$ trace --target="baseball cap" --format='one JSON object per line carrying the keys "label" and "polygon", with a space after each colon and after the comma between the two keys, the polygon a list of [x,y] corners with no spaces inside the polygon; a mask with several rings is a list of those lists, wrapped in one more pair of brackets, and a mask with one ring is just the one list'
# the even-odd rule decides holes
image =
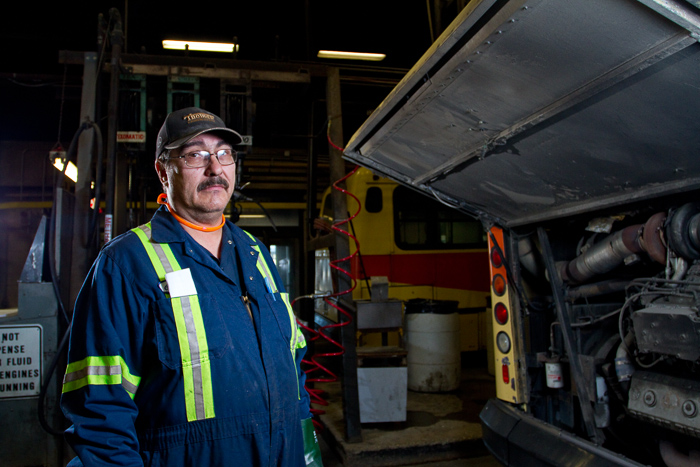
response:
{"label": "baseball cap", "polygon": [[171,112],[166,118],[158,134],[156,146],[156,159],[167,149],[175,149],[180,147],[195,137],[203,133],[214,131],[223,132],[222,136],[233,145],[241,143],[243,139],[239,133],[227,127],[221,118],[214,114],[203,109],[195,107],[189,107]]}

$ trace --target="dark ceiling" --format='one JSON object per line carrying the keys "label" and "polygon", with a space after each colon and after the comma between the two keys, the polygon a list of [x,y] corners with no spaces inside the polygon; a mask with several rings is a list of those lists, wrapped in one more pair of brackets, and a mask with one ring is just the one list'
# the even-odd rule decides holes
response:
{"label": "dark ceiling", "polygon": [[36,72],[57,71],[57,50],[95,50],[99,13],[107,17],[111,8],[116,8],[121,13],[126,39],[126,53],[162,54],[161,41],[166,38],[231,42],[235,36],[240,44],[239,58],[246,60],[281,60],[304,61],[314,59],[318,48],[387,53],[387,59],[378,66],[406,68],[412,66],[431,44],[431,31],[426,0],[357,0],[346,2],[332,2],[316,0],[202,2],[199,10],[194,3],[183,3],[184,8],[172,7],[176,3],[154,2],[80,2],[80,6],[66,7],[65,3],[51,2],[39,7],[33,2],[20,2],[13,7],[13,13],[5,18],[5,24],[0,32],[3,45],[2,72]]}
{"label": "dark ceiling", "polygon": [[[5,20],[0,32],[3,50],[0,66],[0,95],[3,110],[0,114],[0,141],[21,141],[60,142],[66,148],[79,127],[83,66],[63,64],[58,56],[62,51],[100,52],[97,42],[100,14],[105,22],[114,16],[111,11],[118,12],[124,34],[123,54],[176,59],[186,56],[182,51],[163,51],[161,41],[167,38],[227,42],[237,41],[241,51],[232,59],[241,61],[313,64],[339,67],[347,78],[342,82],[343,128],[346,141],[431,45],[434,40],[467,0],[357,0],[342,2],[313,0],[201,2],[189,2],[175,8],[175,2],[121,2],[78,2],[78,7],[54,1],[41,6],[33,2],[18,2]],[[316,148],[325,145],[325,91],[294,90],[290,93],[284,85],[254,91],[257,129],[253,132],[258,143],[267,137],[268,147],[258,144],[255,148],[258,163],[275,167],[258,169],[268,185],[274,185],[277,199],[280,191],[295,189],[300,197],[305,193],[305,164],[309,135],[321,138]],[[325,61],[315,57],[319,49],[385,53],[388,57],[382,62]],[[293,163],[300,166],[297,184],[279,185],[277,180],[289,180],[291,170],[274,164],[281,154],[289,154],[301,154]],[[294,116],[299,108],[312,109],[316,121],[310,126],[306,116]],[[191,52],[187,58],[221,59],[220,55]],[[106,126],[107,105],[97,112]],[[105,83],[101,99],[106,102],[108,87]],[[151,151],[146,150],[142,156],[150,161]],[[152,120],[163,120],[159,112]],[[245,174],[254,173],[252,165]],[[260,199],[272,199],[261,193]],[[103,81],[109,83],[105,72]]]}
{"label": "dark ceiling", "polygon": [[[174,7],[175,2],[77,2],[78,6],[57,2],[50,2],[40,6],[34,2],[16,2],[12,13],[4,16],[4,26],[0,30],[3,51],[0,63],[0,94],[5,112],[0,117],[0,139],[54,139],[61,115],[71,115],[75,101],[79,100],[82,75],[82,67],[61,65],[58,51],[97,51],[98,15],[109,20],[111,8],[119,12],[125,37],[123,53],[179,57],[183,52],[163,51],[161,41],[166,38],[233,42],[235,36],[240,46],[238,60],[293,62],[310,62],[348,67],[393,70],[392,81],[397,82],[429,48],[440,27],[432,28],[430,22],[436,16],[427,10],[436,0],[354,0],[350,2],[331,2],[318,0],[246,1],[183,3],[183,7]],[[380,62],[323,61],[315,57],[318,49],[329,49],[385,53],[388,58]],[[448,16],[455,17],[457,6],[443,6],[442,24],[448,24]],[[386,95],[393,88],[391,82],[380,87],[379,95]],[[63,128],[62,132],[61,139],[70,138],[73,129]],[[463,4],[464,0],[452,0],[441,4]],[[47,110],[52,100],[55,105]]]}

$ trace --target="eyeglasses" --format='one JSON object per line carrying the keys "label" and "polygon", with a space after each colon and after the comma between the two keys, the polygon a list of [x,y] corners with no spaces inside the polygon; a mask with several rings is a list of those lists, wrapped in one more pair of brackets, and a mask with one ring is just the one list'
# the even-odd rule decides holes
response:
{"label": "eyeglasses", "polygon": [[215,156],[220,164],[224,166],[232,165],[237,162],[237,152],[232,149],[222,149],[213,154],[206,151],[197,151],[172,157],[164,158],[165,159],[184,159],[186,165],[191,168],[198,168],[207,167],[211,162],[211,157]]}

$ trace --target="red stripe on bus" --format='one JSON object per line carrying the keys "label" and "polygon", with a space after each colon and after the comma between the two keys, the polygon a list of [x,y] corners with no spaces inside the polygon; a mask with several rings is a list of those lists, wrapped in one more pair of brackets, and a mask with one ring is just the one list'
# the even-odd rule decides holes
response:
{"label": "red stripe on bus", "polygon": [[[489,275],[488,254],[484,252],[466,252],[464,253],[436,253],[401,255],[369,255],[355,256],[353,260],[353,276],[357,279],[374,276],[386,276],[390,282],[395,282],[414,285],[422,285],[487,292],[490,290]],[[358,274],[359,270],[365,274]]]}

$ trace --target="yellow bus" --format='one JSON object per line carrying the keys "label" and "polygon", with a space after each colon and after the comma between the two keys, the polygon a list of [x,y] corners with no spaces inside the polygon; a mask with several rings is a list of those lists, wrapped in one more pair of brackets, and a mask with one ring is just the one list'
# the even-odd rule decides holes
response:
{"label": "yellow bus", "polygon": [[[342,227],[358,239],[359,251],[351,240],[351,276],[356,285],[352,292],[354,300],[370,300],[371,277],[385,277],[388,281],[388,298],[407,302],[414,299],[438,301],[456,301],[460,317],[461,351],[482,350],[486,348],[488,320],[485,315],[489,294],[489,268],[485,233],[480,222],[450,207],[388,179],[376,175],[366,168],[360,168],[346,180],[347,202],[351,220]],[[317,255],[317,279],[316,292],[321,295],[331,289],[327,250],[318,250]],[[322,202],[321,216],[329,224],[333,222],[333,211],[330,199],[331,186],[326,192]],[[335,311],[318,300],[316,311],[336,322]]]}

